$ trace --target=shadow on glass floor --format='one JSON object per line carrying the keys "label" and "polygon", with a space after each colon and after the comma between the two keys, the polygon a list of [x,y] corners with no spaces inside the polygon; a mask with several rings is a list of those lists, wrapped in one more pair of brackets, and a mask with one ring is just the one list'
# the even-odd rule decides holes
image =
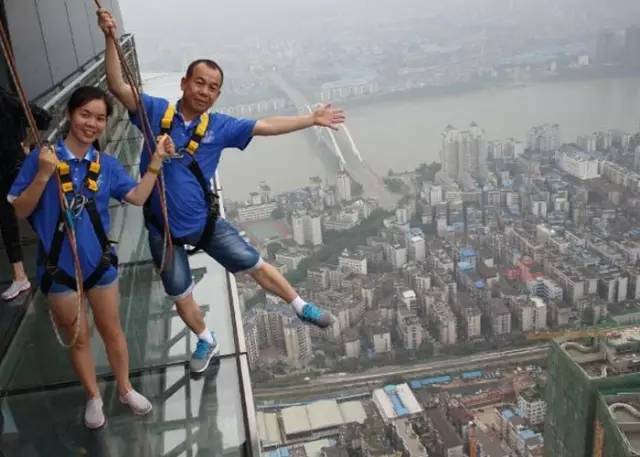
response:
{"label": "shadow on glass floor", "polygon": [[56,389],[11,395],[2,399],[1,407],[2,417],[0,444],[0,454],[5,457],[94,456],[98,457],[205,456],[246,456],[245,437],[239,388],[237,363],[235,357],[229,357],[212,366],[198,379],[192,379],[183,365],[157,370],[151,370],[132,379],[134,386],[150,398],[154,408],[150,415],[141,418],[133,415],[128,409],[119,404],[114,382],[101,382],[107,425],[100,430],[90,431],[81,424],[85,398],[81,388],[75,385]]}

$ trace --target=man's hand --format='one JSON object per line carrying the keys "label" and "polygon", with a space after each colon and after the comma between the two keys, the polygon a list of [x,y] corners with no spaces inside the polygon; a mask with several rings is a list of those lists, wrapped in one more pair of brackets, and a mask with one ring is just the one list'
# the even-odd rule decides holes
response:
{"label": "man's hand", "polygon": [[316,126],[328,127],[334,130],[339,130],[339,125],[345,122],[345,115],[343,110],[339,109],[333,108],[331,104],[325,104],[327,105],[322,105],[315,109],[312,115],[314,124]]}
{"label": "man's hand", "polygon": [[116,37],[117,29],[117,23],[110,12],[105,9],[100,9],[97,11],[98,21],[98,25],[105,35],[105,36],[109,36]]}

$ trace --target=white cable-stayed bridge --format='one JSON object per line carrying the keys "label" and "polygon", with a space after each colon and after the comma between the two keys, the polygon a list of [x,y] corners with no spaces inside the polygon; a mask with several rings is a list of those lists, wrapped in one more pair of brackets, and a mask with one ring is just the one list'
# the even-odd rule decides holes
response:
{"label": "white cable-stayed bridge", "polygon": [[[375,198],[382,208],[391,210],[395,207],[399,197],[390,192],[386,187],[382,178],[376,174],[368,164],[358,147],[346,123],[341,126],[339,131],[334,131],[330,128],[316,127],[311,130],[320,144],[324,145],[326,152],[335,155],[339,169],[345,172],[355,181],[363,186],[363,192],[365,196]],[[270,77],[273,82],[294,104],[300,114],[307,114],[313,111],[312,105],[304,94],[290,83],[278,72],[271,72]]]}

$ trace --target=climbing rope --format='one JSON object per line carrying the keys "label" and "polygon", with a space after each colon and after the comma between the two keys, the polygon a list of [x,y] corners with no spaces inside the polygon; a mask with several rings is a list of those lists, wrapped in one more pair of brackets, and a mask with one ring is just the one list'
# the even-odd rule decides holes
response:
{"label": "climbing rope", "polygon": [[[123,70],[123,74],[127,83],[132,89],[136,102],[137,112],[139,116],[142,132],[145,139],[145,149],[150,158],[151,158],[157,145],[150,123],[148,114],[143,102],[136,78],[127,61],[126,56],[120,45],[120,40],[116,36],[112,34],[113,41]],[[155,186],[158,190],[163,221],[163,249],[160,270],[162,272],[170,261],[173,253],[173,247],[169,224],[166,196],[166,188],[163,173],[161,172]],[[103,9],[100,0],[93,0],[99,12]]]}
{"label": "climbing rope", "polygon": [[[70,343],[65,343],[56,324],[51,307],[48,308],[49,315],[54,331],[57,340],[60,345],[66,348],[71,348],[75,346],[80,333],[80,319],[84,297],[83,278],[78,252],[77,243],[71,217],[64,217],[65,231],[71,248],[74,264],[76,286],[77,288],[77,309],[73,324],[74,330]],[[38,151],[44,146],[49,147],[48,143],[43,142],[33,114],[29,105],[28,99],[17,70],[17,66],[6,29],[3,22],[0,19],[0,45],[21,104],[32,134],[37,146]],[[63,192],[59,174],[55,172],[58,185],[58,193],[61,209],[65,215],[69,215],[69,208]]]}

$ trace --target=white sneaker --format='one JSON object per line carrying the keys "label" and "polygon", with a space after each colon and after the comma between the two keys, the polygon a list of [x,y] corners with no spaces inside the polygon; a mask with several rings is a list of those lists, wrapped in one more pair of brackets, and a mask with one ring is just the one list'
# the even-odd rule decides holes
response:
{"label": "white sneaker", "polygon": [[141,416],[148,414],[152,409],[152,405],[150,401],[145,397],[136,391],[132,389],[125,395],[119,397],[120,402],[125,405],[129,406],[134,414]]}
{"label": "white sneaker", "polygon": [[28,279],[26,279],[19,281],[13,281],[9,287],[1,294],[1,298],[6,301],[12,300],[17,297],[20,293],[29,289],[31,285]]}
{"label": "white sneaker", "polygon": [[86,407],[84,415],[84,419],[86,427],[90,429],[96,429],[102,427],[106,422],[106,418],[103,411],[103,403],[102,398],[98,397],[96,398],[92,398],[87,401]]}

